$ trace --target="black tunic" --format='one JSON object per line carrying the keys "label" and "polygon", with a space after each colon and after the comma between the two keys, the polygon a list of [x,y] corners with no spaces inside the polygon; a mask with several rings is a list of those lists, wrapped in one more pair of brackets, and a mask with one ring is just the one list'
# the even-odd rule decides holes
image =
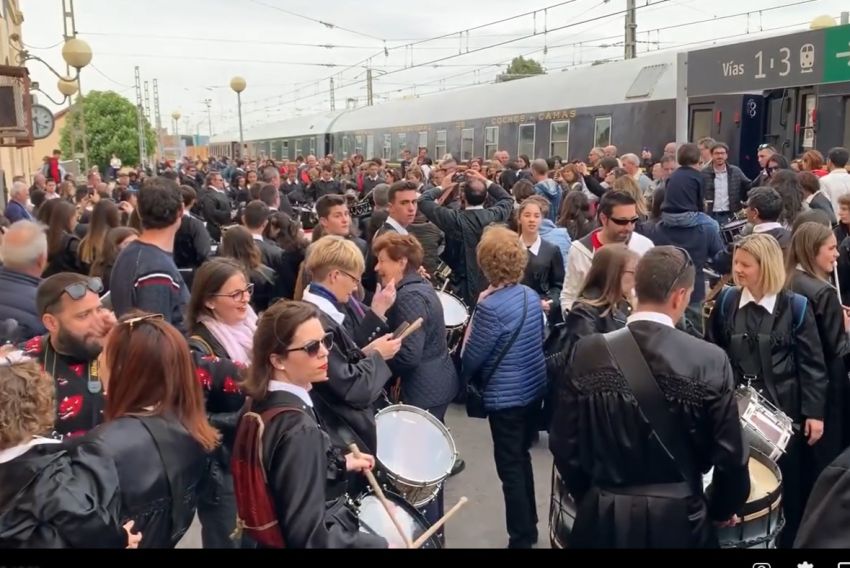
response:
{"label": "black tunic", "polygon": [[746,500],[749,490],[748,459],[734,396],[732,374],[728,358],[721,349],[668,326],[652,322],[637,321],[629,326],[674,415],[680,420],[695,461],[693,469],[703,474],[714,466],[713,491],[706,502],[694,489],[689,497],[663,497],[647,486],[660,484],[666,487],[683,481],[677,467],[652,436],[652,429],[640,410],[626,380],[608,352],[604,337],[598,334],[579,340],[569,369],[557,384],[559,402],[550,430],[550,445],[556,467],[578,506],[570,547],[682,548],[718,546],[712,521],[727,520]]}
{"label": "black tunic", "polygon": [[72,456],[59,444],[42,444],[32,447],[20,456],[0,465],[0,548],[124,548],[127,544],[127,535],[123,529],[120,514],[121,496],[117,471],[114,462],[95,451],[79,452]]}
{"label": "black tunic", "polygon": [[289,548],[383,548],[388,545],[383,538],[360,532],[356,513],[347,505],[346,484],[346,471],[344,453],[332,446],[315,413],[295,394],[284,391],[271,392],[261,401],[255,401],[251,410],[261,413],[274,407],[286,406],[298,410],[280,413],[265,428],[263,436],[263,462],[266,466],[267,479],[285,545]]}
{"label": "black tunic", "polygon": [[794,548],[850,549],[850,496],[850,449],[847,449],[822,472],[813,488],[794,544]]}
{"label": "black tunic", "polygon": [[528,258],[522,283],[537,292],[542,300],[551,300],[551,306],[547,316],[550,325],[556,322],[562,312],[560,306],[560,295],[565,277],[564,260],[559,247],[541,238],[540,247],[536,256],[528,246]]}

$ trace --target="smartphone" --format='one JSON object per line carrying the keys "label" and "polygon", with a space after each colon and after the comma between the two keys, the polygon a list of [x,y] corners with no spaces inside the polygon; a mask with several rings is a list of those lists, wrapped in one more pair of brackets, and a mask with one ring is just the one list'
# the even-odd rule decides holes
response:
{"label": "smartphone", "polygon": [[410,326],[410,322],[403,322],[393,333],[393,339],[396,339],[401,336],[402,333]]}

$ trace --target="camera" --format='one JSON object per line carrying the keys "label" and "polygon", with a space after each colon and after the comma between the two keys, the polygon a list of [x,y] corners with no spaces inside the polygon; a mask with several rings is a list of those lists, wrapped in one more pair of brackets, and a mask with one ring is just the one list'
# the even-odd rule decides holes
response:
{"label": "camera", "polygon": [[456,183],[464,183],[467,181],[467,177],[465,173],[459,172],[452,174],[451,182]]}

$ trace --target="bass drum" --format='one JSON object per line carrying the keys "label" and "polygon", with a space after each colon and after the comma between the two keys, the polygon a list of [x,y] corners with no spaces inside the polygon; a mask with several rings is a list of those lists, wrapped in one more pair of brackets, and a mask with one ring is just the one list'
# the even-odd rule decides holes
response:
{"label": "bass drum", "polygon": [[[389,516],[377,496],[369,492],[358,497],[358,514],[360,531],[369,534],[381,536],[386,539],[391,546],[404,549],[406,546]],[[416,509],[401,497],[388,491],[384,491],[385,496],[389,502],[395,516],[408,539],[413,542],[428,530],[429,526],[424,516],[419,513]],[[442,548],[436,535],[432,535],[421,548],[437,549]]]}

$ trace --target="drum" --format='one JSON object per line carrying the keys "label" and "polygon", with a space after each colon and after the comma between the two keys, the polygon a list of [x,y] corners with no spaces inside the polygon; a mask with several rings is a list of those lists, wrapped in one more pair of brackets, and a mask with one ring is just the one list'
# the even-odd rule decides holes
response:
{"label": "drum", "polygon": [[764,454],[775,462],[783,455],[793,433],[793,421],[782,411],[774,406],[763,396],[750,386],[742,386],[735,391],[739,413],[747,442],[750,447]]}
{"label": "drum", "polygon": [[724,241],[724,243],[728,245],[733,243],[737,237],[743,233],[748,223],[746,219],[741,220],[737,220],[727,223],[720,228],[721,235]]}
{"label": "drum", "polygon": [[[357,499],[359,524],[361,532],[383,537],[394,547],[402,548],[406,546],[389,516],[377,496],[370,492],[364,494]],[[405,534],[412,542],[428,530],[429,526],[425,518],[411,505],[401,497],[391,492],[385,492],[385,496],[390,503],[394,513]],[[421,548],[437,549],[442,547],[436,535],[432,535]]]}
{"label": "drum", "polygon": [[419,408],[398,403],[387,407],[376,413],[377,441],[378,450],[376,457],[382,473],[395,490],[417,509],[421,509],[435,498],[443,482],[450,474],[458,454],[454,441],[446,427],[431,414]]}
{"label": "drum", "polygon": [[[716,529],[721,548],[736,548],[759,549],[775,548],[777,538],[784,524],[784,518],[781,507],[782,476],[778,465],[765,454],[755,449],[751,449],[749,461],[749,471],[751,488],[748,499],[742,510],[737,513],[741,521],[737,526]],[[712,489],[709,484],[709,494]]]}
{"label": "drum", "polygon": [[469,311],[463,301],[448,292],[437,290],[436,292],[443,308],[444,320],[447,336],[448,349],[451,354],[460,346],[469,318]]}
{"label": "drum", "polygon": [[562,549],[569,547],[569,538],[574,525],[576,514],[576,503],[565,487],[557,468],[553,465],[552,469],[551,492],[549,519],[550,541],[552,548]]}

